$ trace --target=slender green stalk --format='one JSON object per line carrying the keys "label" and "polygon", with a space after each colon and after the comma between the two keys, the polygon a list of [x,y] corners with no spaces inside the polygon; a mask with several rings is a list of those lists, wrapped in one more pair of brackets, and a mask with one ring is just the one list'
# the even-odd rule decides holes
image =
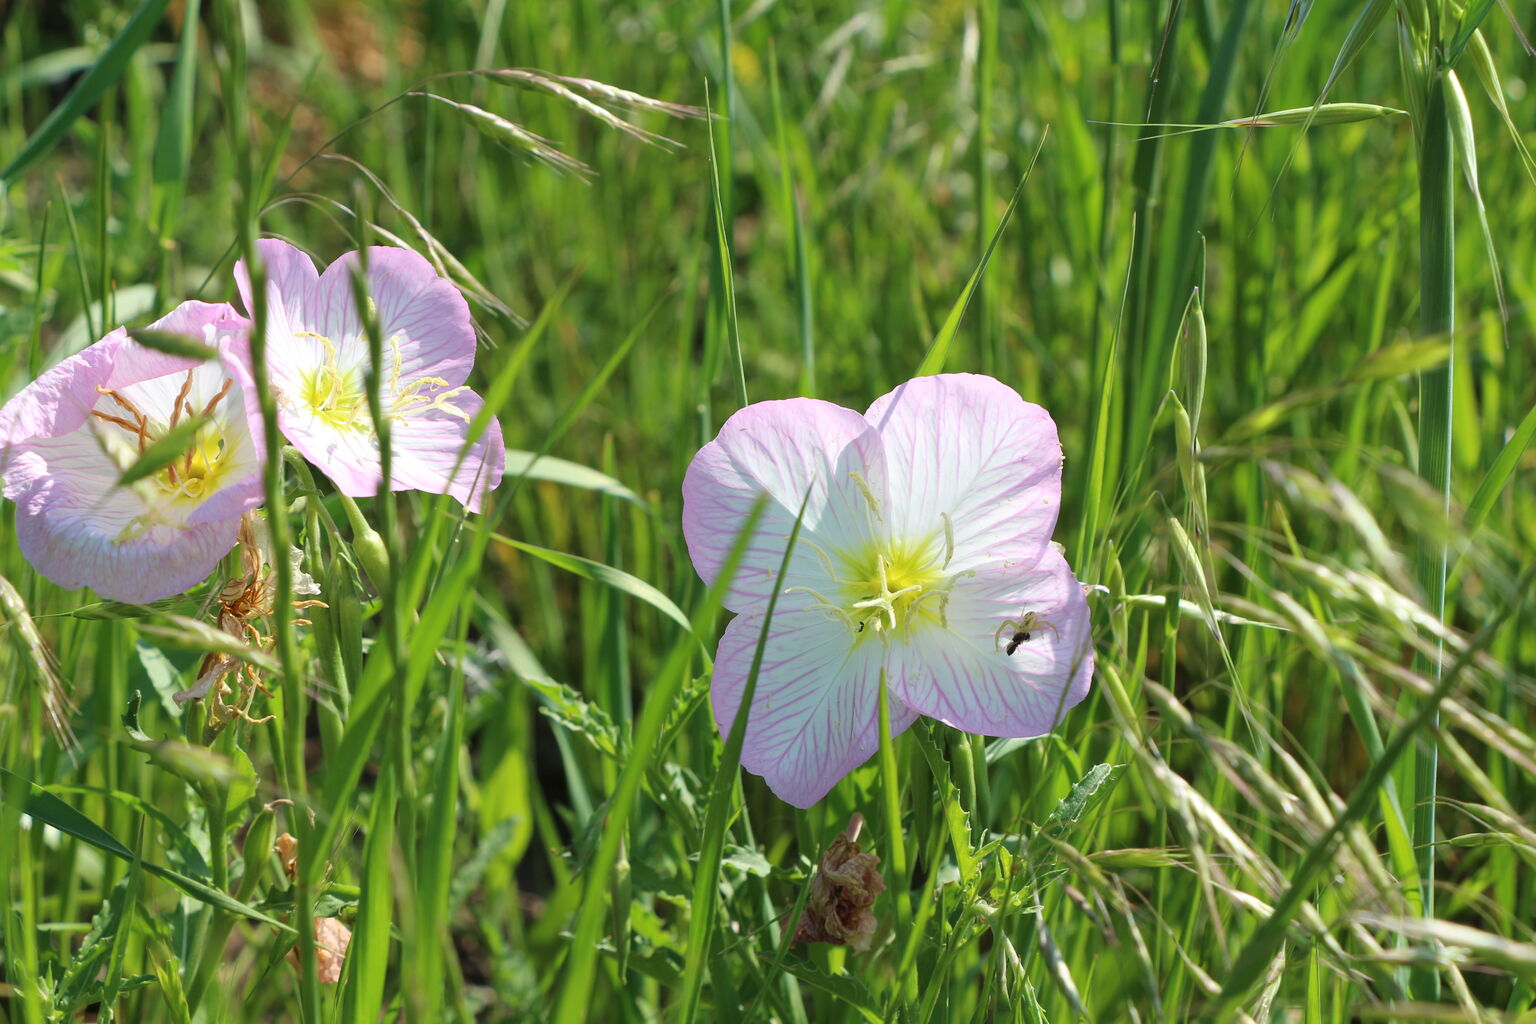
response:
{"label": "slender green stalk", "polygon": [[[1430,85],[1419,138],[1421,333],[1447,337],[1453,352],[1441,366],[1421,374],[1418,430],[1419,474],[1439,494],[1445,521],[1449,525],[1454,347],[1455,274],[1453,205],[1455,172],[1452,133],[1443,77],[1437,77]],[[1414,842],[1417,848],[1422,910],[1426,919],[1435,917],[1434,887],[1436,860],[1435,827],[1438,792],[1438,746],[1432,736],[1417,748],[1414,771]],[[1423,590],[1429,612],[1438,619],[1444,619],[1448,553],[1446,536],[1443,529],[1421,539],[1416,559],[1416,576]],[[1439,973],[1429,967],[1414,971],[1413,990],[1419,998],[1435,1000],[1439,992]],[[1443,670],[1439,656],[1423,667],[1436,680]],[[1432,731],[1438,723],[1438,714],[1432,713],[1428,723]]]}
{"label": "slender green stalk", "polygon": [[[912,911],[910,893],[910,873],[907,863],[901,813],[901,790],[897,771],[890,715],[888,683],[884,667],[880,671],[878,722],[880,747],[878,757],[887,836],[888,875],[894,910],[896,936],[905,936],[911,932]],[[918,998],[917,973],[910,969],[903,980],[903,1000],[910,1004]]]}
{"label": "slender green stalk", "polygon": [[273,631],[281,672],[278,682],[282,709],[274,735],[280,746],[280,772],[285,792],[303,810],[291,816],[291,826],[299,845],[299,868],[294,889],[294,924],[298,933],[299,977],[299,1018],[307,1024],[317,1024],[322,1019],[314,926],[314,865],[325,863],[326,854],[314,848],[308,808],[305,756],[306,697],[293,620],[293,568],[285,553],[293,546],[284,496],[282,445],[275,398],[268,370],[266,332],[268,305],[265,273],[254,253],[257,225],[256,165],[250,139],[245,100],[247,85],[246,48],[241,11],[231,0],[219,4],[220,26],[229,55],[225,90],[230,104],[229,126],[240,167],[243,205],[236,221],[239,250],[249,271],[251,287],[250,349],[256,398],[261,417],[266,457],[263,466],[263,481],[271,542],[274,552]]}

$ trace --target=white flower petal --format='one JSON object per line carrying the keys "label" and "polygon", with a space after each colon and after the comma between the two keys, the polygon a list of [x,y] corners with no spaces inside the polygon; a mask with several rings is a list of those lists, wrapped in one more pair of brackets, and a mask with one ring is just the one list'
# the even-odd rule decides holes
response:
{"label": "white flower petal", "polygon": [[39,572],[61,588],[91,587],[104,598],[133,603],[144,603],[186,591],[209,576],[236,542],[238,519],[227,519],[185,527],[163,525],[151,527],[131,540],[121,540],[121,530],[131,528],[138,510],[127,506],[129,490],[117,489],[107,505],[70,493],[34,494],[40,501],[36,506],[18,505],[16,536],[21,552]]}
{"label": "white flower petal", "polygon": [[479,512],[486,494],[500,483],[504,469],[505,451],[500,424],[493,418],[479,439],[465,452],[465,443],[470,423],[483,407],[483,399],[467,389],[452,397],[451,404],[459,413],[451,413],[440,407],[423,407],[403,414],[394,421],[392,436],[392,488],[451,494],[473,512]]}
{"label": "white flower petal", "polygon": [[791,531],[808,492],[801,533],[784,585],[826,590],[831,586],[829,566],[816,551],[828,553],[867,546],[876,522],[870,499],[885,506],[884,461],[879,437],[857,413],[830,403],[808,399],[761,402],[736,412],[721,428],[718,437],[700,450],[690,465],[683,484],[683,527],[693,564],[706,583],[713,583],[756,500],[764,494],[771,498],[724,602],[730,610],[745,611],[763,606],[771,593]]}
{"label": "white flower petal", "polygon": [[[947,628],[927,623],[911,637],[908,645],[893,649],[890,669],[893,689],[915,710],[964,731],[992,736],[1031,737],[1049,732],[1088,692],[1094,665],[1086,600],[1065,559],[1052,547],[1032,570],[989,570],[956,586],[947,607]],[[1029,640],[1020,640],[1010,656],[1006,648],[1017,633],[1028,630]]]}
{"label": "white flower petal", "polygon": [[888,524],[892,536],[914,543],[946,544],[944,518],[948,517],[953,545],[950,572],[1013,561],[1029,567],[1041,557],[1054,529],[1060,503],[1062,454],[1055,425],[1048,413],[992,378],[967,373],[911,379],[874,403],[865,416],[880,432],[886,455],[888,487],[894,498]]}
{"label": "white flower petal", "polygon": [[[847,628],[818,611],[812,610],[775,611],[749,714],[742,755],[742,766],[763,778],[776,795],[792,805],[808,808],[879,749],[878,710],[879,674],[884,648],[877,640],[852,645]],[[740,615],[729,624],[719,644],[712,683],[714,717],[722,736],[728,735],[741,702],[763,623],[762,615]],[[917,716],[897,699],[893,690],[890,701],[891,731],[899,735]]]}

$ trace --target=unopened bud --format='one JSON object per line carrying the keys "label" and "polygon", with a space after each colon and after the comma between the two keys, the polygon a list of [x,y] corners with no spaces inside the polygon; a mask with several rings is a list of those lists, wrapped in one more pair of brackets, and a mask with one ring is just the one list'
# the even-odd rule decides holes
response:
{"label": "unopened bud", "polygon": [[259,811],[249,826],[242,846],[243,874],[236,892],[236,898],[243,903],[252,897],[266,872],[269,854],[273,847],[275,828],[275,815],[273,805],[266,805]]}

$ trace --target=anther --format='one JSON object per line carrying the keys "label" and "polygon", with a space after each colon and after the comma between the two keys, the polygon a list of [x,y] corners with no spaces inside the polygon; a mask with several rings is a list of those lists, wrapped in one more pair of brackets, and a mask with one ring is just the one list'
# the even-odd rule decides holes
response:
{"label": "anther", "polygon": [[232,378],[225,378],[223,385],[219,391],[214,395],[204,407],[201,414],[204,417],[209,416],[222,399],[227,395],[231,388],[233,383]]}
{"label": "anther", "polygon": [[194,371],[189,369],[186,373],[184,381],[173,403],[168,429],[175,427],[179,419],[192,385]]}
{"label": "anther", "polygon": [[868,504],[876,520],[883,521],[879,503],[864,475],[857,471],[852,471],[848,475],[857,485]]}

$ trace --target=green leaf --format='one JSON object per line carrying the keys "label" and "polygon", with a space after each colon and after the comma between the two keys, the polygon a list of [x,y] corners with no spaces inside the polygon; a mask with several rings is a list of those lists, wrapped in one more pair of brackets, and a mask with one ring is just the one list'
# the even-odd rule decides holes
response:
{"label": "green leaf", "polygon": [[162,17],[169,0],[143,0],[119,33],[59,106],[55,108],[27,141],[20,151],[0,172],[0,193],[4,190],[63,138],[78,117],[90,109],[107,89],[121,77],[133,56]]}
{"label": "green leaf", "polygon": [[600,752],[617,759],[620,754],[618,730],[607,713],[601,708],[587,701],[570,686],[548,679],[526,678],[525,684],[541,695],[540,711],[552,720],[574,733],[584,737]]}
{"label": "green leaf", "polygon": [[803,982],[832,996],[838,1001],[855,1011],[871,1024],[883,1024],[888,1019],[878,1006],[873,996],[863,982],[853,975],[830,975],[807,961],[786,960],[783,965],[785,970]]}
{"label": "green leaf", "polygon": [[976,268],[945,319],[914,376],[934,375],[942,372],[948,351],[991,258],[1016,208],[1021,195],[1049,135],[1048,125],[1031,160],[1020,180]]}
{"label": "green leaf", "polygon": [[1448,68],[1454,68],[1483,21],[1495,6],[1495,0],[1471,0],[1463,12],[1460,25],[1456,34],[1445,48],[1444,62]]}
{"label": "green leaf", "polygon": [[592,560],[515,540],[500,534],[495,534],[493,539],[581,577],[608,586],[650,605],[687,630],[692,628],[689,619],[673,601],[652,585],[628,573]]}
{"label": "green leaf", "polygon": [[1048,817],[1045,826],[1074,824],[1107,799],[1124,770],[1125,766],[1100,763],[1091,768],[1072,788],[1068,795],[1062,799]]}
{"label": "green leaf", "polygon": [[117,482],[119,486],[128,486],[162,471],[185,456],[197,442],[199,430],[211,421],[209,417],[197,416],[180,422],[149,444],[135,461],[122,471]]}
{"label": "green leaf", "polygon": [[240,638],[210,625],[182,615],[165,615],[163,623],[145,623],[137,627],[141,633],[175,646],[206,652],[224,653],[243,661],[269,674],[277,674],[281,670],[275,658],[266,652],[249,645]]}
{"label": "green leaf", "polygon": [[[102,851],[130,862],[135,860],[134,854],[113,836],[96,823],[41,787],[5,768],[0,768],[0,780],[26,788],[25,812],[37,820]],[[165,867],[148,862],[141,862],[142,868],[168,882],[188,895],[200,901],[238,915],[267,923],[289,934],[295,934],[291,927],[207,884]]]}
{"label": "green leaf", "polygon": [[1494,503],[1516,471],[1520,460],[1536,433],[1536,406],[1533,406],[1526,414],[1491,466],[1467,507],[1466,526],[1469,532],[1475,530],[1483,521],[1491,510]]}
{"label": "green leaf", "polygon": [[137,343],[144,347],[173,356],[204,360],[218,358],[217,350],[206,345],[191,336],[177,332],[148,328],[129,330],[129,336]]}
{"label": "green leaf", "polygon": [[91,927],[73,958],[65,969],[54,998],[56,1011],[70,1015],[92,1001],[100,999],[102,987],[98,977],[104,968],[123,919],[131,885],[136,876],[130,873],[119,880],[106,897],[92,920]]}
{"label": "green leaf", "polygon": [[524,477],[599,492],[644,507],[646,503],[623,483],[595,469],[559,458],[526,451],[508,450],[506,454],[505,477],[511,478]]}
{"label": "green leaf", "polygon": [[157,185],[182,182],[186,177],[193,132],[193,96],[196,72],[200,0],[189,0],[183,19],[175,69],[162,106],[162,115],[155,147],[153,164],[154,180]]}

